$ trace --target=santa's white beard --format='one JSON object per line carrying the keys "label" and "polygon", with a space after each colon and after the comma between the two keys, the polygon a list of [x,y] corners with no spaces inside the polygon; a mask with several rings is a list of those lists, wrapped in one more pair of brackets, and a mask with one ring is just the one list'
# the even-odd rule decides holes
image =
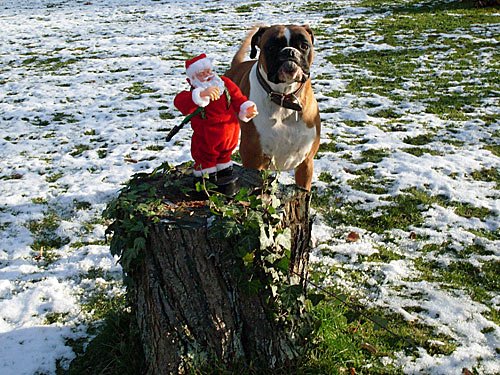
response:
{"label": "santa's white beard", "polygon": [[205,89],[213,86],[217,86],[220,89],[221,93],[223,92],[225,87],[224,82],[217,74],[214,74],[206,80],[205,81],[201,81],[195,77],[194,76],[191,80],[190,78],[191,85],[195,88],[201,88]]}

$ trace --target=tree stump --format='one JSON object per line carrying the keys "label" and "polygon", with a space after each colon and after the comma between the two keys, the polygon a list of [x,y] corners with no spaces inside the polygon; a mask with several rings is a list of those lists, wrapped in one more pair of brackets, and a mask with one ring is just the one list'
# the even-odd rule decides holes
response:
{"label": "tree stump", "polygon": [[310,247],[311,221],[309,215],[310,193],[294,186],[280,187],[275,193],[270,191],[276,186],[263,181],[259,172],[235,167],[243,189],[232,201],[216,194],[209,198],[193,189],[194,181],[187,166],[163,166],[150,174],[136,175],[122,191],[119,197],[109,205],[105,213],[108,218],[114,220],[108,229],[113,233],[111,252],[120,255],[127,281],[127,295],[136,315],[146,359],[148,374],[174,374],[217,369],[268,371],[274,369],[290,368],[301,353],[306,338],[303,330],[308,329],[303,320],[305,288]]}

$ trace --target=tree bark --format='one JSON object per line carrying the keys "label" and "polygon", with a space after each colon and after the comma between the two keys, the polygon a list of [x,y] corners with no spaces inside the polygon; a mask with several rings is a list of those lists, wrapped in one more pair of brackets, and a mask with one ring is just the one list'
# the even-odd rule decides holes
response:
{"label": "tree bark", "polygon": [[[192,202],[188,196],[184,202],[175,197],[169,197],[168,192],[162,199],[174,201],[177,207],[188,206],[188,210],[178,217],[167,217],[148,225],[148,234],[144,253],[139,262],[128,272],[132,282],[128,293],[134,307],[144,349],[148,374],[171,374],[186,373],[194,369],[212,370],[216,368],[233,369],[252,369],[260,371],[290,367],[299,354],[300,346],[296,334],[276,319],[268,293],[251,293],[241,287],[241,273],[235,271],[241,267],[241,260],[234,256],[234,240],[210,236],[212,215],[203,202]],[[310,247],[311,221],[309,214],[310,193],[294,187],[279,190],[283,211],[281,226],[291,228],[291,257],[289,265],[289,276],[293,283],[300,285],[304,294]],[[257,172],[236,168],[242,185],[258,189],[259,181]],[[190,177],[184,176],[185,184],[191,184]]]}

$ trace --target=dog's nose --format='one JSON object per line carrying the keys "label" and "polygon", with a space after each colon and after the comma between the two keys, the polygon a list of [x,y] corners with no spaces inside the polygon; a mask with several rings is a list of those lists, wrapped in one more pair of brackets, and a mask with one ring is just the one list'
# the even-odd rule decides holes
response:
{"label": "dog's nose", "polygon": [[285,60],[293,58],[296,59],[298,55],[298,52],[295,48],[291,47],[284,47],[280,52],[280,59]]}

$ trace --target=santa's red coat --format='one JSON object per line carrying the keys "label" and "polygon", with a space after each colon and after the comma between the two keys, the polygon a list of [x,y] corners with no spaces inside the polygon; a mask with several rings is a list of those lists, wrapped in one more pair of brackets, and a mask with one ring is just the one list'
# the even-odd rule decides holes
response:
{"label": "santa's red coat", "polygon": [[[227,95],[222,94],[218,100],[212,101],[204,108],[205,118],[198,114],[191,119],[191,125],[193,132],[191,147],[191,153],[195,163],[195,170],[214,168],[218,164],[222,164],[230,162],[231,154],[238,144],[240,128],[238,118],[242,104],[248,101],[247,97],[243,95],[237,85],[226,77],[221,76],[225,86],[229,93],[230,97],[229,109]],[[192,91],[183,91],[176,95],[174,102],[175,107],[184,115],[188,115],[196,110],[198,106],[193,100]]]}

